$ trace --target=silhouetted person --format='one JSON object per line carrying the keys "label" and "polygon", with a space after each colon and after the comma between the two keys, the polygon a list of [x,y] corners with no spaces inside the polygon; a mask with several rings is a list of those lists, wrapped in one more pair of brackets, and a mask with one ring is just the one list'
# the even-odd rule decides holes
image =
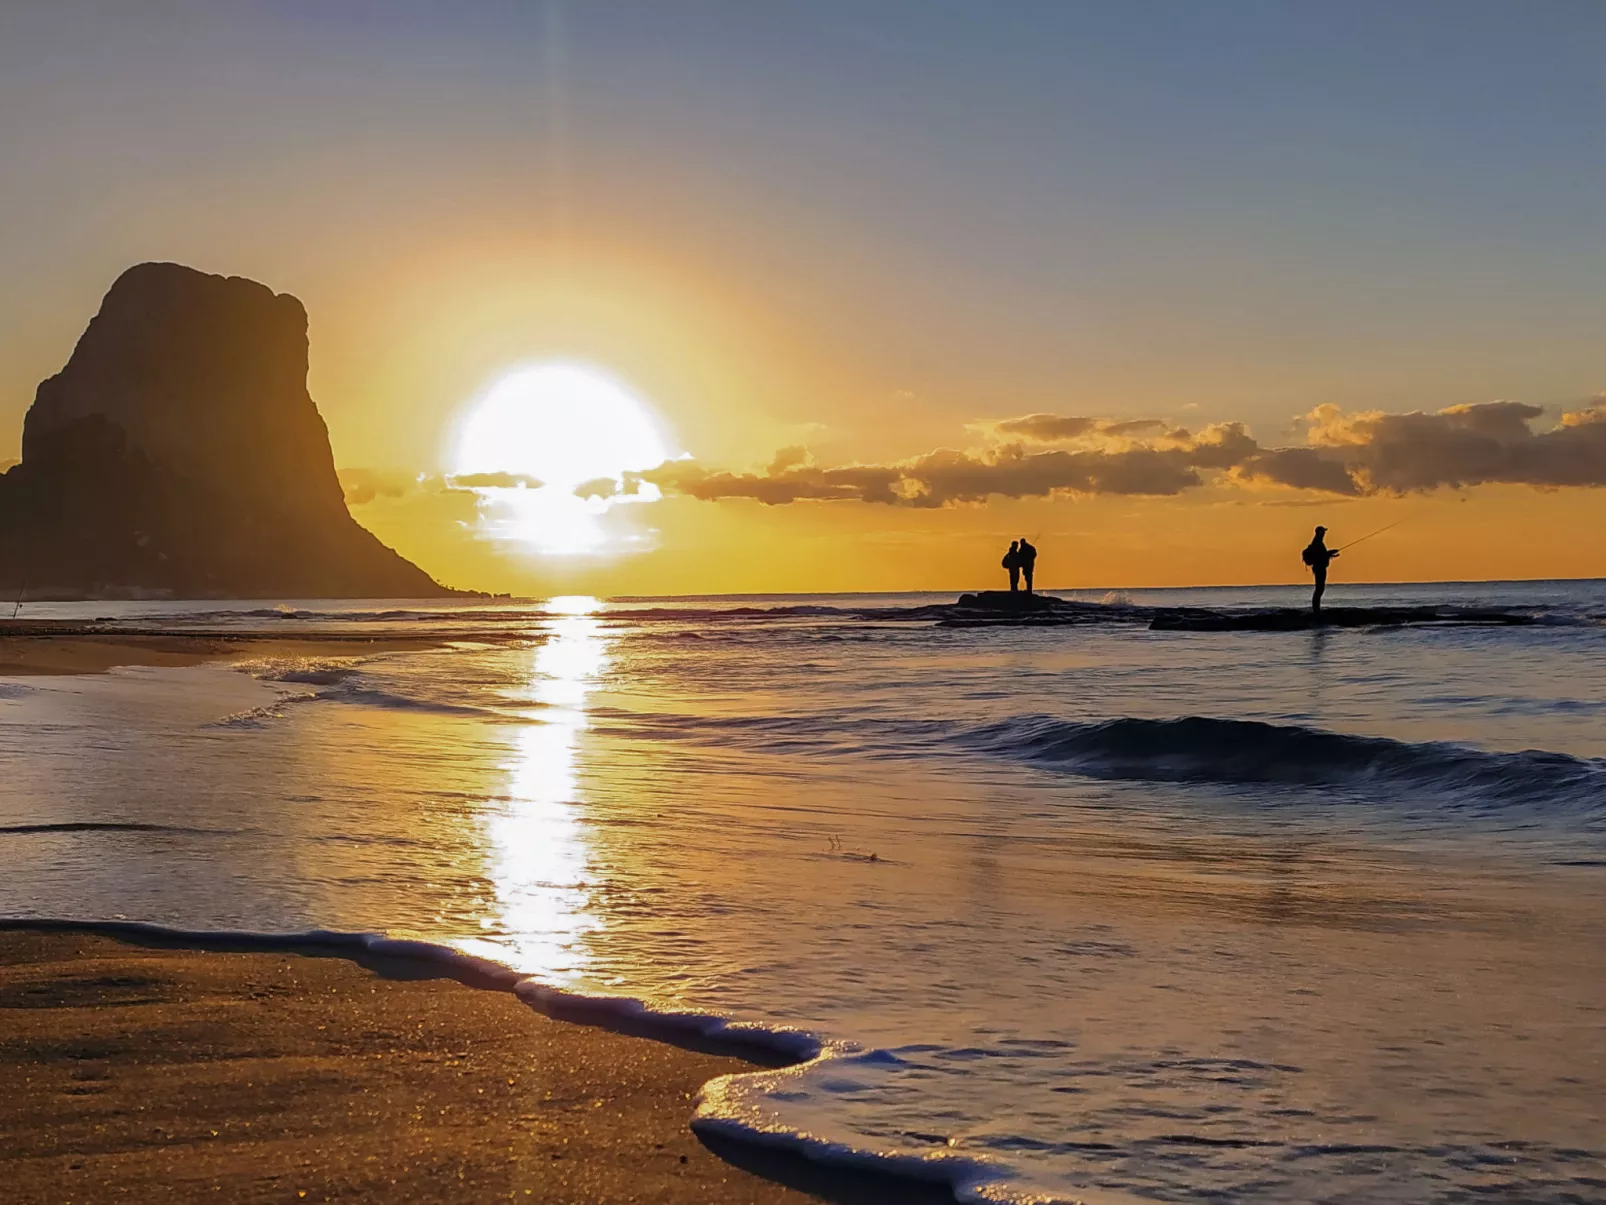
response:
{"label": "silhouetted person", "polygon": [[1328,566],[1331,560],[1339,554],[1338,550],[1327,549],[1324,540],[1327,528],[1317,525],[1312,542],[1302,551],[1302,560],[1311,569],[1314,576],[1314,589],[1312,599],[1312,614],[1319,616],[1321,609],[1321,601],[1325,589]]}
{"label": "silhouetted person", "polygon": [[1021,565],[1018,542],[1012,541],[1007,552],[1001,562],[1002,566],[1008,570],[1010,583],[1010,593],[1018,592]]}
{"label": "silhouetted person", "polygon": [[1025,591],[1029,594],[1033,592],[1033,583],[1035,562],[1038,550],[1023,537],[1018,542],[1017,557],[1024,580]]}

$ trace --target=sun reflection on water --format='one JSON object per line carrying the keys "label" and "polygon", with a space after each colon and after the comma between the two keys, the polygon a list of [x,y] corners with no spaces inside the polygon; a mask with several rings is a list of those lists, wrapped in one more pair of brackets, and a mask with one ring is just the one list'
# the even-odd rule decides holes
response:
{"label": "sun reflection on water", "polygon": [[587,838],[581,819],[576,764],[580,735],[587,726],[586,699],[609,664],[609,639],[596,613],[601,604],[596,598],[574,596],[551,599],[545,610],[560,617],[547,621],[546,641],[523,655],[530,658],[528,678],[522,697],[538,706],[514,738],[504,796],[487,802],[486,834],[488,839],[494,915],[483,920],[488,937],[459,943],[467,950],[494,958],[554,984],[571,984],[584,977],[589,959],[582,937],[601,926],[589,907],[591,864]]}

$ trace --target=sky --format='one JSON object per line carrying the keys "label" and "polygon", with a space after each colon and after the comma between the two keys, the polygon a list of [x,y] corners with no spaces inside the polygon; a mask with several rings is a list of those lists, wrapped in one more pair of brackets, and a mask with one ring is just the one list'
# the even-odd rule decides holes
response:
{"label": "sky", "polygon": [[[1598,86],[1606,13],[1599,3],[1044,2],[611,0],[498,3],[16,0],[0,12],[0,461],[18,455],[22,416],[123,268],[153,258],[255,279],[300,298],[310,314],[310,380],[357,518],[445,582],[495,591],[623,594],[964,588],[993,583],[1009,539],[1032,537],[1042,586],[1093,587],[1301,581],[1299,550],[1319,522],[1340,542],[1404,520],[1335,567],[1335,581],[1606,576],[1606,201],[1606,95]],[[594,396],[512,399],[552,418],[489,433],[507,463],[467,463],[461,439],[476,404],[544,365],[572,366],[639,402],[641,417],[579,498],[566,439],[611,439],[564,416]],[[525,487],[474,485],[492,468]]]}

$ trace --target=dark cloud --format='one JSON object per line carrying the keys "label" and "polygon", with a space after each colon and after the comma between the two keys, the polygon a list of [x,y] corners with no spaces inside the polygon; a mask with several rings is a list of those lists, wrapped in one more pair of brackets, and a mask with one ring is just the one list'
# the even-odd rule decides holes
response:
{"label": "dark cloud", "polygon": [[1059,416],[1046,413],[1037,413],[1016,418],[1006,419],[995,424],[995,429],[1002,434],[1039,442],[1053,442],[1078,438],[1095,430],[1098,426],[1098,420],[1084,417]]}
{"label": "dark cloud", "polygon": [[1101,434],[1113,436],[1127,436],[1164,427],[1165,421],[1154,419],[1141,419],[1107,423],[1098,428]]}
{"label": "dark cloud", "polygon": [[691,461],[676,460],[644,472],[626,474],[624,488],[628,491],[635,481],[645,481],[668,493],[679,493],[706,500],[746,497],[771,505],[804,500],[855,500],[891,503],[899,500],[890,492],[901,476],[896,468],[875,466],[849,466],[827,469],[805,464],[760,474],[743,474],[705,470]]}
{"label": "dark cloud", "polygon": [[1606,402],[1598,399],[1584,409],[1565,413],[1556,427],[1536,434],[1531,424],[1544,413],[1539,407],[1506,401],[1452,407],[1436,412],[1347,414],[1333,406],[1320,407],[1307,416],[1309,447],[1277,450],[1246,461],[1239,475],[1336,493],[1406,493],[1498,483],[1543,487],[1606,486]]}
{"label": "dark cloud", "polygon": [[530,476],[503,472],[482,473],[454,475],[446,479],[451,488],[464,489],[485,489],[492,488],[509,489],[518,488],[539,489],[543,483],[539,480]]}
{"label": "dark cloud", "polygon": [[542,482],[530,477],[506,473],[469,474],[454,476],[444,476],[433,474],[411,474],[396,470],[366,468],[338,469],[338,473],[347,506],[364,506],[380,499],[405,499],[416,495],[455,493],[470,495],[476,490],[490,488],[539,488]]}
{"label": "dark cloud", "polygon": [[596,497],[605,499],[617,496],[625,491],[620,481],[611,477],[599,477],[582,483],[574,488],[573,493],[580,498]]}
{"label": "dark cloud", "polygon": [[1260,450],[1258,443],[1249,435],[1242,423],[1233,422],[1221,424],[1207,428],[1196,437],[1180,430],[1169,434],[1167,438],[1190,450],[1189,463],[1196,467],[1215,470],[1226,470],[1232,468],[1257,454]]}
{"label": "dark cloud", "polygon": [[910,460],[884,465],[853,465],[825,468],[810,463],[801,449],[786,449],[763,474],[710,471],[690,461],[676,461],[628,478],[651,482],[664,491],[704,499],[749,498],[772,506],[804,500],[849,500],[930,508],[961,502],[977,502],[993,496],[1020,498],[1067,492],[1170,496],[1203,483],[1199,470],[1228,466],[1257,447],[1237,424],[1214,428],[1162,447],[1031,450],[1017,443],[982,452],[940,449]]}
{"label": "dark cloud", "polygon": [[399,498],[419,488],[418,475],[389,470],[357,468],[339,470],[337,475],[342,487],[345,501],[348,506],[363,506],[381,497]]}
{"label": "dark cloud", "polygon": [[1062,416],[1046,413],[1033,414],[1005,419],[987,425],[999,435],[1031,442],[1046,443],[1066,442],[1099,436],[1121,439],[1165,428],[1166,422],[1158,419],[1143,419],[1112,421],[1080,416]]}
{"label": "dark cloud", "polygon": [[1354,496],[1363,492],[1344,461],[1325,457],[1321,449],[1297,448],[1268,449],[1244,460],[1238,467],[1238,475],[1245,479],[1266,481],[1299,489]]}
{"label": "dark cloud", "polygon": [[[1240,422],[1217,424],[1196,434],[1152,420],[1106,423],[1093,419],[1036,414],[994,423],[990,429],[1019,440],[983,450],[940,449],[902,462],[826,468],[813,464],[804,448],[784,448],[762,474],[714,471],[682,459],[626,478],[625,489],[645,480],[665,491],[704,499],[749,498],[772,506],[806,500],[846,500],[923,507],[1067,493],[1171,496],[1222,478],[1247,484],[1264,483],[1343,497],[1421,491],[1486,483],[1518,483],[1539,486],[1606,486],[1606,397],[1563,415],[1555,428],[1536,434],[1531,426],[1543,411],[1514,401],[1460,406],[1429,414],[1347,413],[1325,406],[1306,416],[1306,446],[1263,448]],[[1086,437],[1088,441],[1077,446],[1035,449],[1029,443],[1066,442]]]}

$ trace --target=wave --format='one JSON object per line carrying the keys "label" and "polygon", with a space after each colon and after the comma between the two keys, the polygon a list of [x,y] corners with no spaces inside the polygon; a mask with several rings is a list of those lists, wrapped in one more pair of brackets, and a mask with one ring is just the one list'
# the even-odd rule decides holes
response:
{"label": "wave", "polygon": [[1391,799],[1403,792],[1445,800],[1461,809],[1491,811],[1529,806],[1552,814],[1569,809],[1588,824],[1606,824],[1606,761],[1546,751],[1496,752],[1445,742],[1411,742],[1331,731],[1302,725],[1201,716],[1161,719],[1121,717],[1097,721],[1074,721],[1046,715],[1018,715],[979,725],[950,720],[880,719],[861,710],[792,715],[706,717],[691,715],[645,714],[597,708],[597,717],[645,736],[741,745],[752,750],[791,753],[813,750],[837,754],[899,757],[973,753],[1019,762],[1038,769],[1104,780],[1313,788],[1388,788]]}
{"label": "wave", "polygon": [[281,718],[288,706],[318,702],[335,702],[389,710],[504,720],[509,717],[498,710],[442,700],[421,698],[384,689],[362,680],[362,665],[352,661],[297,661],[288,663],[270,662],[244,663],[238,667],[258,680],[274,684],[314,686],[320,689],[296,693],[286,693],[268,703],[223,717],[207,726],[214,727],[258,727],[267,721]]}
{"label": "wave", "polygon": [[372,687],[346,685],[314,694],[313,700],[329,700],[389,710],[419,712],[440,715],[467,716],[500,720],[508,717],[492,709],[437,700],[422,699]]}
{"label": "wave", "polygon": [[[1165,630],[1309,629],[1305,611],[1252,602],[1184,606],[1123,591],[1111,591],[1097,598],[1072,598],[1048,591],[1036,596],[1047,605],[1023,611],[991,604],[962,606],[959,601],[890,602],[885,600],[759,601],[688,599],[675,606],[656,599],[615,599],[588,613],[589,618],[619,625],[697,625],[737,629],[770,625],[930,625],[959,628],[1152,625]],[[198,634],[196,625],[214,624],[225,634],[280,632],[285,625],[361,630],[384,627],[444,638],[450,633],[465,638],[527,634],[551,622],[575,618],[568,610],[552,610],[540,601],[491,607],[398,607],[357,610],[299,608],[291,605],[181,612],[103,621],[119,633],[145,635]],[[1556,603],[1537,599],[1468,607],[1463,601],[1387,601],[1371,597],[1364,606],[1333,607],[1328,619],[1336,625],[1367,626],[1378,623],[1466,623],[1566,628],[1606,626],[1598,600]]]}
{"label": "wave", "polygon": [[242,663],[240,668],[258,680],[319,686],[333,686],[345,682],[360,671],[358,664],[352,661],[297,661],[288,662],[272,661]]}
{"label": "wave", "polygon": [[441,969],[471,987],[510,992],[541,1015],[768,1064],[771,1069],[721,1076],[704,1085],[690,1126],[700,1134],[763,1149],[788,1151],[825,1165],[880,1178],[946,1186],[963,1205],[1054,1205],[1039,1193],[1017,1190],[1011,1169],[994,1159],[941,1151],[919,1155],[866,1150],[782,1125],[761,1102],[801,1075],[835,1061],[894,1059],[892,1053],[828,1039],[792,1026],[739,1021],[720,1014],[664,1007],[634,997],[580,992],[550,986],[496,961],[441,944],[372,933],[316,929],[296,932],[185,929],[142,921],[12,917],[0,919],[0,929],[89,933],[206,950],[304,952],[401,961]]}
{"label": "wave", "polygon": [[968,730],[960,738],[966,745],[1037,764],[1072,769],[1087,776],[1183,782],[1270,783],[1315,786],[1372,781],[1441,788],[1485,797],[1524,802],[1583,795],[1606,805],[1606,762],[1543,751],[1491,752],[1444,742],[1409,743],[1389,738],[1348,734],[1303,726],[1197,716],[1174,719],[1119,718],[1098,722],[1069,722],[1045,716],[1026,716]]}

